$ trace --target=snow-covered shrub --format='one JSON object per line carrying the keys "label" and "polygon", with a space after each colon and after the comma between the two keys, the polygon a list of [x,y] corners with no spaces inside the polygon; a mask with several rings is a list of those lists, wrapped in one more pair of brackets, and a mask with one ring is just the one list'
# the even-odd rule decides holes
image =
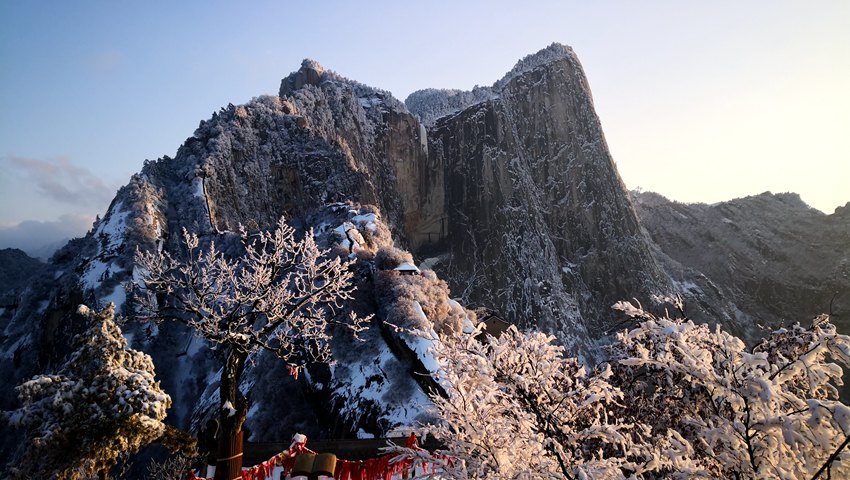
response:
{"label": "snow-covered shrub", "polygon": [[375,255],[375,265],[378,270],[391,270],[397,267],[403,263],[414,263],[413,256],[408,252],[394,247],[380,248]]}
{"label": "snow-covered shrub", "polygon": [[563,348],[552,344],[553,338],[537,332],[521,333],[512,327],[497,338],[469,334],[440,336],[430,349],[440,367],[434,375],[449,397],[432,396],[437,423],[425,426],[423,432],[434,436],[446,446],[434,455],[420,450],[398,449],[420,461],[438,465],[440,478],[680,478],[799,479],[850,477],[850,408],[837,399],[843,371],[839,364],[850,365],[850,337],[838,334],[826,316],[817,318],[808,329],[798,325],[777,331],[749,350],[741,340],[717,328],[648,313],[638,305],[622,302],[615,306],[638,321],[637,327],[620,333],[610,349],[609,362],[591,369],[564,355]]}
{"label": "snow-covered shrub", "polygon": [[638,305],[621,302],[615,306],[641,322],[637,328],[620,334],[612,350],[617,383],[629,398],[627,415],[652,425],[654,435],[673,429],[692,445],[694,458],[708,465],[714,476],[725,478],[816,478],[817,474],[831,473],[834,478],[847,478],[850,474],[850,408],[839,401],[837,387],[842,385],[843,369],[837,362],[850,366],[850,337],[839,334],[826,316],[817,317],[808,329],[798,325],[776,331],[750,349],[739,339],[717,328],[694,324],[691,320],[660,317],[645,311]]}
{"label": "snow-covered shrub", "polygon": [[446,390],[448,397],[433,396],[435,414],[443,421],[425,427],[425,431],[445,444],[445,449],[427,460],[440,466],[446,478],[528,478],[623,478],[625,474],[655,469],[662,445],[680,450],[667,439],[661,439],[658,445],[651,445],[646,426],[616,415],[624,400],[620,390],[609,383],[612,370],[607,365],[590,371],[575,359],[565,357],[563,348],[553,344],[554,337],[539,332],[521,333],[512,326],[498,338],[488,336],[484,341],[476,332],[454,337],[441,337],[432,350],[441,367],[436,379]]}
{"label": "snow-covered shrub", "polygon": [[[447,283],[439,279],[434,272],[426,270],[416,275],[402,275],[393,270],[379,270],[375,273],[375,291],[382,318],[391,324],[410,329],[428,331],[432,328],[441,333],[456,334],[462,330],[464,322],[472,313],[465,310],[457,303],[451,301]],[[409,257],[409,255],[394,254],[382,255],[386,250],[380,250],[375,261],[381,265],[393,265],[396,259]],[[420,307],[426,318],[419,311]]]}
{"label": "snow-covered shrub", "polygon": [[348,318],[340,318],[343,305],[353,298],[351,262],[342,260],[317,247],[312,231],[308,231],[303,239],[296,238],[296,230],[281,217],[275,230],[250,233],[241,227],[241,243],[225,251],[213,241],[203,249],[199,236],[183,231],[186,256],[174,256],[166,250],[137,251],[136,260],[143,274],[138,291],[140,307],[146,316],[157,321],[172,320],[186,324],[216,348],[223,350],[224,361],[219,387],[219,418],[222,431],[220,443],[227,455],[219,464],[219,478],[235,478],[241,467],[241,442],[230,441],[240,435],[250,404],[239,388],[246,363],[250,356],[262,350],[269,352],[288,364],[293,371],[307,364],[332,362],[332,325],[339,324],[356,332],[366,328],[366,319],[360,318],[352,311]]}
{"label": "snow-covered shrub", "polygon": [[92,323],[90,329],[76,338],[77,348],[56,374],[38,375],[15,388],[22,407],[7,414],[11,425],[23,429],[28,438],[27,448],[21,461],[9,470],[13,478],[43,478],[86,479],[110,468],[121,458],[137,451],[143,446],[160,439],[167,432],[163,421],[172,401],[155,379],[154,365],[148,355],[128,348],[120,329],[114,322],[112,304],[97,314],[81,304],[78,311]]}

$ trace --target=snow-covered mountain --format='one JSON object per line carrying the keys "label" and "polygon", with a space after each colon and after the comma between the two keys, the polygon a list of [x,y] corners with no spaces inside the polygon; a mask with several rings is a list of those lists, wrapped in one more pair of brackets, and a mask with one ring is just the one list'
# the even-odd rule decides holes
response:
{"label": "snow-covered mountain", "polygon": [[762,194],[710,205],[673,202],[655,193],[643,192],[634,194],[635,203],[641,222],[653,243],[656,255],[679,289],[701,299],[691,304],[694,315],[708,320],[705,310],[711,311],[716,320],[735,328],[746,338],[761,338],[767,328],[774,328],[813,318],[820,313],[831,313],[834,323],[850,332],[850,240],[850,203],[828,215],[806,205],[797,194]]}
{"label": "snow-covered mountain", "polygon": [[[135,249],[164,249],[179,256],[181,228],[228,248],[240,223],[250,230],[273,228],[282,214],[303,234],[312,228],[319,244],[345,255],[360,254],[356,308],[362,315],[377,314],[376,325],[361,342],[342,336],[335,340],[336,366],[309,370],[306,381],[292,379],[279,361],[261,355],[254,359],[242,385],[253,401],[247,424],[254,441],[282,440],[296,430],[315,436],[383,435],[421,420],[429,386],[422,376],[431,367],[426,344],[389,329],[382,322],[440,328],[462,328],[476,319],[470,309],[483,307],[516,324],[554,333],[574,355],[594,358],[596,345],[618,324],[609,306],[619,300],[682,292],[700,320],[715,318],[744,333],[780,311],[760,302],[787,305],[795,315],[809,314],[802,302],[824,285],[846,288],[837,298],[846,306],[848,224],[847,212],[821,219],[794,202],[730,202],[728,206],[686,206],[646,194],[637,197],[637,212],[608,151],[582,68],[571,48],[556,44],[526,58],[493,85],[471,91],[429,90],[414,93],[403,103],[384,91],[352,81],[310,60],[281,81],[279,95],[258,97],[244,105],[229,105],[204,121],[173,157],[147,162],[118,193],[106,213],[87,236],[63,247],[16,298],[16,308],[0,310],[0,380],[0,409],[14,405],[12,386],[29,375],[47,370],[67,353],[72,335],[82,329],[75,305],[115,303],[128,320],[122,329],[134,347],[150,352],[174,404],[168,420],[183,428],[207,415],[215,404],[219,362],[201,340],[179,325],[133,321],[133,301],[123,286],[139,276],[134,261]],[[427,270],[423,276],[403,277],[388,272],[399,262],[413,260]],[[0,446],[0,457],[8,457],[15,444],[10,434]],[[829,241],[800,233],[826,229],[828,223]],[[821,263],[800,275],[786,275],[789,269],[806,269],[815,258]],[[755,282],[770,278],[769,295]],[[733,270],[723,270],[728,255],[734,255]],[[759,277],[767,260],[773,262],[769,275]],[[788,229],[769,230],[780,217]],[[760,221],[766,236],[750,234]],[[801,247],[810,253],[789,259]]]}

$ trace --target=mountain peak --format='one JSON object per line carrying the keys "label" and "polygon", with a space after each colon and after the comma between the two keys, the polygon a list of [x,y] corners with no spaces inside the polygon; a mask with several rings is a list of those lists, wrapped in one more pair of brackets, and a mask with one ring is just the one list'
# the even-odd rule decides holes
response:
{"label": "mountain peak", "polygon": [[302,62],[299,70],[290,74],[282,80],[279,92],[279,96],[284,96],[309,84],[310,85],[318,86],[325,74],[325,70],[319,62],[306,57]]}

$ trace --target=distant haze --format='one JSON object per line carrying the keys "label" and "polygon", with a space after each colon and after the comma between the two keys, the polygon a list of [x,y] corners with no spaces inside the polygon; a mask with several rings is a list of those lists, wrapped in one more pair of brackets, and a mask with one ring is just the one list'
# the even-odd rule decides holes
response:
{"label": "distant haze", "polygon": [[850,2],[726,1],[700,2],[505,2],[262,2],[215,4],[208,2],[55,2],[0,2],[0,247],[23,245],[33,248],[85,232],[95,215],[104,212],[116,189],[141,168],[143,160],[172,154],[198,124],[227,103],[242,103],[259,94],[276,94],[280,79],[309,57],[350,78],[391,91],[400,99],[420,88],[463,88],[492,84],[524,56],[557,41],[574,47],[586,71],[609,146],[627,187],[655,191],[677,201],[711,203],[766,191],[799,193],[809,205],[828,213],[850,200]]}

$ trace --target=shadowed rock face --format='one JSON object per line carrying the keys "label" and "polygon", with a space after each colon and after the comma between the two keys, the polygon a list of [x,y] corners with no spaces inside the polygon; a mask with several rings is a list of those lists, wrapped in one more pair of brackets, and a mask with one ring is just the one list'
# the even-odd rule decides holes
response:
{"label": "shadowed rock face", "polygon": [[427,229],[409,240],[420,251],[448,254],[434,269],[449,279],[455,293],[466,292],[469,301],[499,310],[511,321],[555,332],[563,338],[573,335],[597,337],[604,331],[610,305],[619,300],[666,290],[664,277],[648,251],[632,205],[608,151],[582,69],[571,49],[555,45],[526,59],[489,90],[491,98],[436,121],[428,133],[430,158],[443,167],[445,202],[441,220],[441,241],[434,242],[437,232]]}
{"label": "shadowed rock face", "polygon": [[758,325],[774,328],[799,321],[804,324],[821,313],[830,313],[841,331],[850,331],[850,205],[836,209],[835,213],[827,215],[806,205],[797,194],[775,194],[767,193],[710,205],[677,203],[653,193],[635,194],[636,205],[643,225],[670,265],[669,272],[682,285],[690,285],[693,290],[721,298],[709,302],[713,306],[734,305],[736,311],[723,322],[738,328],[740,333],[749,339],[760,338],[764,332]]}

